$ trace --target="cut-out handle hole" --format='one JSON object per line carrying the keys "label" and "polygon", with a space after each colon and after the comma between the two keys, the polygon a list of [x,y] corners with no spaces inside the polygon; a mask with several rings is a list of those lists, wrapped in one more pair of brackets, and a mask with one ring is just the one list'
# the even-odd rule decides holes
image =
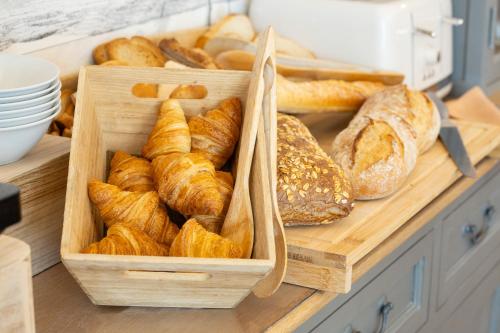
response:
{"label": "cut-out handle hole", "polygon": [[208,90],[204,85],[196,84],[161,84],[141,83],[137,83],[132,88],[132,94],[137,97],[142,98],[155,98],[166,99],[170,98],[183,99],[204,99],[208,94]]}

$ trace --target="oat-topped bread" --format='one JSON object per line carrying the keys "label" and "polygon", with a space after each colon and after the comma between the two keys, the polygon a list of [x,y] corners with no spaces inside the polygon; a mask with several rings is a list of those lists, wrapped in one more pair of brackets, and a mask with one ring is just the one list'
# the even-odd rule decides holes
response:
{"label": "oat-topped bread", "polygon": [[349,214],[353,206],[353,200],[351,190],[351,184],[340,167],[322,150],[315,139],[304,124],[296,117],[278,114],[278,142],[277,163],[278,175],[277,194],[280,214],[285,225],[313,225],[330,223]]}
{"label": "oat-topped bread", "polygon": [[387,196],[398,190],[404,183],[415,166],[418,154],[423,152],[432,146],[438,135],[440,124],[439,114],[433,103],[423,93],[408,90],[404,84],[389,88],[370,97],[364,104],[358,113],[345,130],[338,134],[333,143],[333,157],[350,177],[356,199],[375,199]]}

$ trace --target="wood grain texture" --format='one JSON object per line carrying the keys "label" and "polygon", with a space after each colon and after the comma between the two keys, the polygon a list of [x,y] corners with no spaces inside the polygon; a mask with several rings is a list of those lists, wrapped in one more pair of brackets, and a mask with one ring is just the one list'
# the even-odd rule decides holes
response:
{"label": "wood grain texture", "polygon": [[12,332],[35,333],[35,328],[31,272],[30,249],[26,243],[4,235],[0,235],[0,313],[2,313],[2,320],[0,320],[0,332]]}
{"label": "wood grain texture", "polygon": [[37,274],[60,261],[60,244],[66,189],[66,184],[70,145],[70,139],[46,135],[32,151],[20,161],[0,167],[0,182],[7,182],[15,184],[20,188],[21,194],[22,218],[21,222],[7,229],[4,234],[23,240],[31,246],[32,252],[32,268],[33,274]]}
{"label": "wood grain texture", "polygon": [[[297,259],[318,265],[335,266],[339,264],[348,267],[353,265],[376,247],[435,198],[461,176],[457,168],[440,142],[438,142],[425,154],[421,156],[417,162],[417,166],[403,187],[393,195],[387,198],[380,200],[357,202],[354,210],[348,217],[328,226],[287,228],[286,233],[289,255]],[[463,122],[457,122],[472,162],[477,163],[492,151],[500,142],[500,129],[493,126]],[[306,274],[301,274],[306,286],[312,279],[307,279]],[[292,280],[300,284],[299,278],[295,277],[286,280]],[[330,291],[343,292],[347,291],[330,289]]]}
{"label": "wood grain texture", "polygon": [[[250,294],[236,309],[224,310],[207,310],[128,307],[112,307],[94,306],[63,265],[59,264],[35,277],[33,282],[35,306],[36,326],[40,332],[54,333],[63,331],[100,333],[101,332],[177,332],[181,331],[206,332],[208,326],[215,331],[236,332],[290,332],[297,328],[335,298],[337,294],[330,292],[325,292],[287,284],[283,284],[275,295],[265,299],[258,299]],[[354,267],[353,278],[356,281],[428,223],[446,207],[474,184],[498,163],[492,159],[488,159],[477,166],[478,179],[463,178],[447,190]]]}
{"label": "wood grain texture", "polygon": [[[114,1],[108,0],[103,1],[99,0],[72,1],[64,0],[50,0],[44,1],[28,0],[21,3],[14,1],[2,1],[0,15],[1,24],[0,29],[0,51],[6,49],[14,43],[26,43],[54,36],[92,36],[161,18],[207,6],[208,2],[204,0],[131,0]],[[213,3],[221,3],[226,1],[220,0],[212,0]]]}
{"label": "wood grain texture", "polygon": [[272,219],[255,220],[255,247],[267,250],[254,254],[253,259],[235,259],[117,256],[80,254],[80,250],[101,237],[102,230],[87,196],[87,184],[90,179],[105,179],[107,167],[107,152],[121,150],[133,154],[139,153],[156,120],[161,99],[138,98],[132,95],[131,88],[135,83],[144,82],[171,84],[201,84],[206,86],[209,95],[203,100],[182,100],[181,105],[188,118],[214,107],[222,100],[232,97],[240,98],[244,102],[247,98],[252,73],[243,72],[179,69],[87,66],[82,69],[79,76],[77,102],[68,175],[68,184],[61,249],[63,262],[94,303],[104,305],[117,305],[228,308],[237,305],[250,293],[252,288],[274,266]]}

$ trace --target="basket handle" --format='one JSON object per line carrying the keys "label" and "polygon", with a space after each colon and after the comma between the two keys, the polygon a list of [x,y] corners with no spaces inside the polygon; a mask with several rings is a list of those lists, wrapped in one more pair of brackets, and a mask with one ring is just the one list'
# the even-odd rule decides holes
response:
{"label": "basket handle", "polygon": [[210,274],[202,272],[182,272],[160,271],[148,271],[132,270],[123,271],[126,278],[145,280],[170,281],[187,281],[200,282],[209,280],[212,276]]}

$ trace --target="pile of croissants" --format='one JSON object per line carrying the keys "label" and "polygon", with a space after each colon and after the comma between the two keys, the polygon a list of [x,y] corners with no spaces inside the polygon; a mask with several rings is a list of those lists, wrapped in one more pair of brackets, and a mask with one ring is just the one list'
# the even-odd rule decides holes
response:
{"label": "pile of croissants", "polygon": [[[232,155],[239,138],[242,119],[241,103],[238,98],[229,98],[221,102],[216,108],[192,117],[187,121],[180,103],[175,99],[168,99],[161,104],[157,121],[142,150],[142,157],[133,156],[118,150],[112,158],[107,183],[92,179],[88,185],[89,197],[107,228],[106,237],[82,250],[81,253],[156,256],[238,258],[242,256],[241,248],[232,241],[219,235],[232,195],[234,182],[231,172],[221,171]],[[188,220],[179,227],[170,216],[182,216]]]}

